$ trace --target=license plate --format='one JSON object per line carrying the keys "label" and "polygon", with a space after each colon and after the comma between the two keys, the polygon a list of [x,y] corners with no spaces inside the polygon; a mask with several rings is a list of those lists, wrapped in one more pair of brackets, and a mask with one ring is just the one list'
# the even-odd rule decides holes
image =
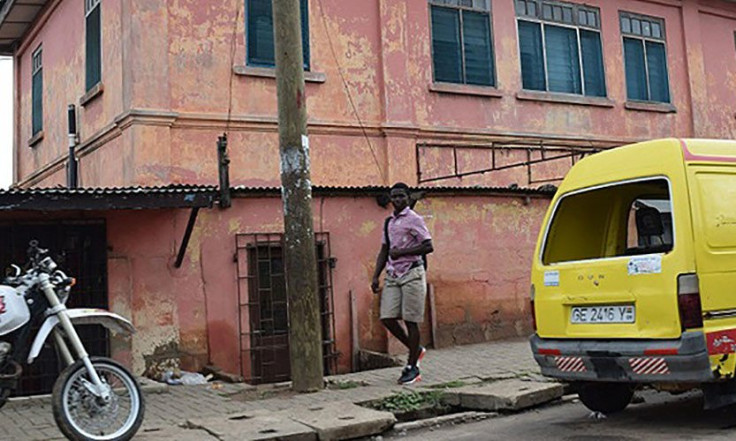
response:
{"label": "license plate", "polygon": [[598,306],[573,307],[571,313],[571,323],[585,323],[635,323],[635,307],[632,305],[600,305]]}

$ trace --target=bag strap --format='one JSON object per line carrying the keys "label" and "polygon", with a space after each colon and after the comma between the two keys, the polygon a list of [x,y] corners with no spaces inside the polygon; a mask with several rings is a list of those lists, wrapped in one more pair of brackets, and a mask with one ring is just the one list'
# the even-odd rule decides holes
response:
{"label": "bag strap", "polygon": [[390,220],[391,220],[391,216],[390,216],[385,219],[384,224],[384,235],[387,247],[390,249],[390,241],[388,232],[388,228]]}

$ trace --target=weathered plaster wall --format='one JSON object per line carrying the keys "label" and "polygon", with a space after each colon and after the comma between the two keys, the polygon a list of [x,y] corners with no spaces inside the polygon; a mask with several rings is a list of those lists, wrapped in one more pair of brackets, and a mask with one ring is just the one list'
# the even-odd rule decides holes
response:
{"label": "weathered plaster wall", "polygon": [[[547,205],[547,199],[530,198],[465,196],[449,197],[432,196],[418,203],[416,210],[426,217],[437,251],[431,256],[428,280],[435,288],[438,346],[477,342],[511,336],[525,336],[531,331],[528,306],[529,265],[540,222]],[[383,222],[389,211],[378,206],[373,198],[332,197],[315,199],[315,231],[329,232],[332,255],[338,261],[333,273],[335,320],[340,369],[344,371],[350,368],[351,339],[350,292],[357,298],[359,340],[362,349],[388,351],[386,333],[378,320],[378,297],[370,292],[370,282],[379,246]],[[238,372],[238,317],[235,254],[235,234],[283,232],[281,205],[279,198],[247,198],[234,200],[233,208],[225,211],[213,210],[201,213],[181,272],[202,272],[206,298],[211,361],[227,370]]]}
{"label": "weathered plaster wall", "polygon": [[699,17],[702,40],[709,43],[703,46],[703,53],[705,80],[702,86],[705,90],[705,98],[703,129],[704,133],[723,133],[726,138],[736,138],[736,114],[733,105],[733,93],[736,89],[736,50],[734,46],[736,23],[736,13],[729,17],[720,16],[713,12],[701,12]]}
{"label": "weathered plaster wall", "polygon": [[[16,86],[20,91],[15,114],[17,120],[14,149],[19,160],[16,175],[25,180],[40,170],[50,166],[49,172],[31,183],[50,187],[58,182],[46,179],[65,159],[68,152],[67,125],[67,106],[72,103],[78,107],[78,127],[82,144],[92,143],[95,137],[105,130],[122,111],[122,94],[121,11],[119,2],[103,2],[102,21],[102,82],[106,90],[84,107],[80,106],[80,99],[85,93],[85,25],[84,2],[75,0],[49,1],[50,6],[41,19],[43,25],[31,31],[30,38],[24,41],[16,55],[14,63],[18,80]],[[32,138],[31,115],[32,54],[41,44],[43,49],[43,139],[29,149],[28,141]],[[118,173],[110,173],[109,179],[116,179],[112,176]]]}
{"label": "weathered plaster wall", "polygon": [[[428,3],[379,0],[348,3],[326,0],[309,4],[311,70],[306,87],[313,159],[313,181],[320,185],[386,184],[399,179],[416,183],[417,170],[414,147],[418,142],[485,143],[497,136],[530,136],[538,139],[569,138],[617,143],[667,136],[731,137],[730,113],[718,104],[732,102],[733,91],[726,86],[736,69],[729,57],[717,56],[733,50],[728,30],[736,15],[736,4],[719,1],[591,1],[586,3],[600,8],[607,91],[612,107],[538,101],[522,93],[515,14],[512,1],[492,2],[492,21],[499,97],[476,95],[471,88],[460,87],[453,93],[433,91]],[[275,79],[245,66],[244,5],[242,0],[213,1],[167,0],[103,2],[103,80],[106,91],[81,112],[82,168],[95,170],[85,174],[85,185],[160,184],[171,182],[215,182],[214,143],[221,132],[230,131],[233,183],[270,186],[278,182]],[[78,1],[62,0],[38,33],[24,43],[17,62],[20,92],[18,147],[22,180],[65,153],[64,118],[45,118],[46,136],[36,149],[24,148],[30,133],[30,52],[41,42],[45,42],[46,115],[62,112],[68,102],[76,102],[83,90],[83,15]],[[668,64],[674,113],[626,109],[623,51],[618,19],[619,10],[661,17],[666,24]],[[440,182],[444,185],[524,185],[524,169]],[[570,164],[562,161],[550,166],[552,176],[562,176]],[[46,173],[26,183],[46,185]]]}

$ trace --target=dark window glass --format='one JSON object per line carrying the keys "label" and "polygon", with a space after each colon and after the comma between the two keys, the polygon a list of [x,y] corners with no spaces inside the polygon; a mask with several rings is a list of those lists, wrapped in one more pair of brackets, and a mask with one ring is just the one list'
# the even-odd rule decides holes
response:
{"label": "dark window glass", "polygon": [[463,36],[465,63],[465,82],[468,84],[491,86],[495,83],[493,76],[493,60],[491,47],[489,15],[485,14],[468,11],[463,11]]}
{"label": "dark window glass", "polygon": [[100,14],[101,6],[99,2],[86,16],[86,79],[86,91],[88,91],[98,84],[101,80],[101,18]]}
{"label": "dark window glass", "polygon": [[646,70],[644,56],[643,40],[628,38],[624,38],[624,50],[626,74],[627,92],[628,99],[633,100],[646,100],[648,99]]}
{"label": "dark window glass", "polygon": [[543,60],[541,24],[523,21],[518,21],[520,44],[520,48],[522,79],[523,88],[529,90],[546,90],[545,74]]}
{"label": "dark window glass", "polygon": [[580,74],[580,69],[577,39],[577,35],[575,29],[546,25],[545,30],[546,51],[547,57],[548,87],[549,91],[556,92],[582,94],[582,89]]}
{"label": "dark window glass", "polygon": [[599,29],[598,10],[586,6],[562,2],[558,4],[545,2],[542,6],[541,15],[533,17],[542,22],[526,21],[523,16],[519,16],[518,23],[523,89],[606,97],[606,86],[603,63],[601,38]]}
{"label": "dark window glass", "polygon": [[[272,0],[246,0],[246,18],[247,56],[246,62],[249,66],[266,67],[275,67],[275,47],[273,25]],[[302,44],[304,63],[304,68],[308,70],[310,65],[308,14],[307,0],[300,0],[301,14]]]}
{"label": "dark window glass", "polygon": [[32,134],[34,135],[41,131],[43,127],[43,108],[42,104],[43,86],[43,82],[42,69],[40,69],[33,75],[32,86]]}
{"label": "dark window glass", "polygon": [[495,86],[495,81],[489,13],[455,8],[440,7],[432,5],[431,9],[434,81],[489,86]]}
{"label": "dark window glass", "polygon": [[462,82],[461,51],[460,50],[460,31],[459,12],[453,9],[436,7],[432,7],[431,13],[432,19],[433,58],[435,81],[459,83]]}
{"label": "dark window glass", "polygon": [[670,102],[666,56],[664,44],[650,41],[646,41],[647,64],[649,77],[650,93],[650,100],[660,102]]}
{"label": "dark window glass", "polygon": [[594,32],[580,29],[580,34],[583,68],[585,75],[585,87],[586,95],[603,97],[606,96],[606,87],[603,63],[600,35],[598,32]]}

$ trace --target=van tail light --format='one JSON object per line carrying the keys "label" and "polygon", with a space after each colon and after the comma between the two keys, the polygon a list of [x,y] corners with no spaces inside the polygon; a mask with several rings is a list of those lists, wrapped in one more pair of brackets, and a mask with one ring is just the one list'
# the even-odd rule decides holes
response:
{"label": "van tail light", "polygon": [[678,305],[681,324],[683,330],[694,328],[701,328],[703,325],[702,311],[699,290],[699,282],[697,274],[682,274],[678,276]]}
{"label": "van tail light", "polygon": [[535,288],[534,284],[531,284],[530,293],[531,314],[533,331],[534,330],[536,333],[537,329],[536,317],[535,308]]}

